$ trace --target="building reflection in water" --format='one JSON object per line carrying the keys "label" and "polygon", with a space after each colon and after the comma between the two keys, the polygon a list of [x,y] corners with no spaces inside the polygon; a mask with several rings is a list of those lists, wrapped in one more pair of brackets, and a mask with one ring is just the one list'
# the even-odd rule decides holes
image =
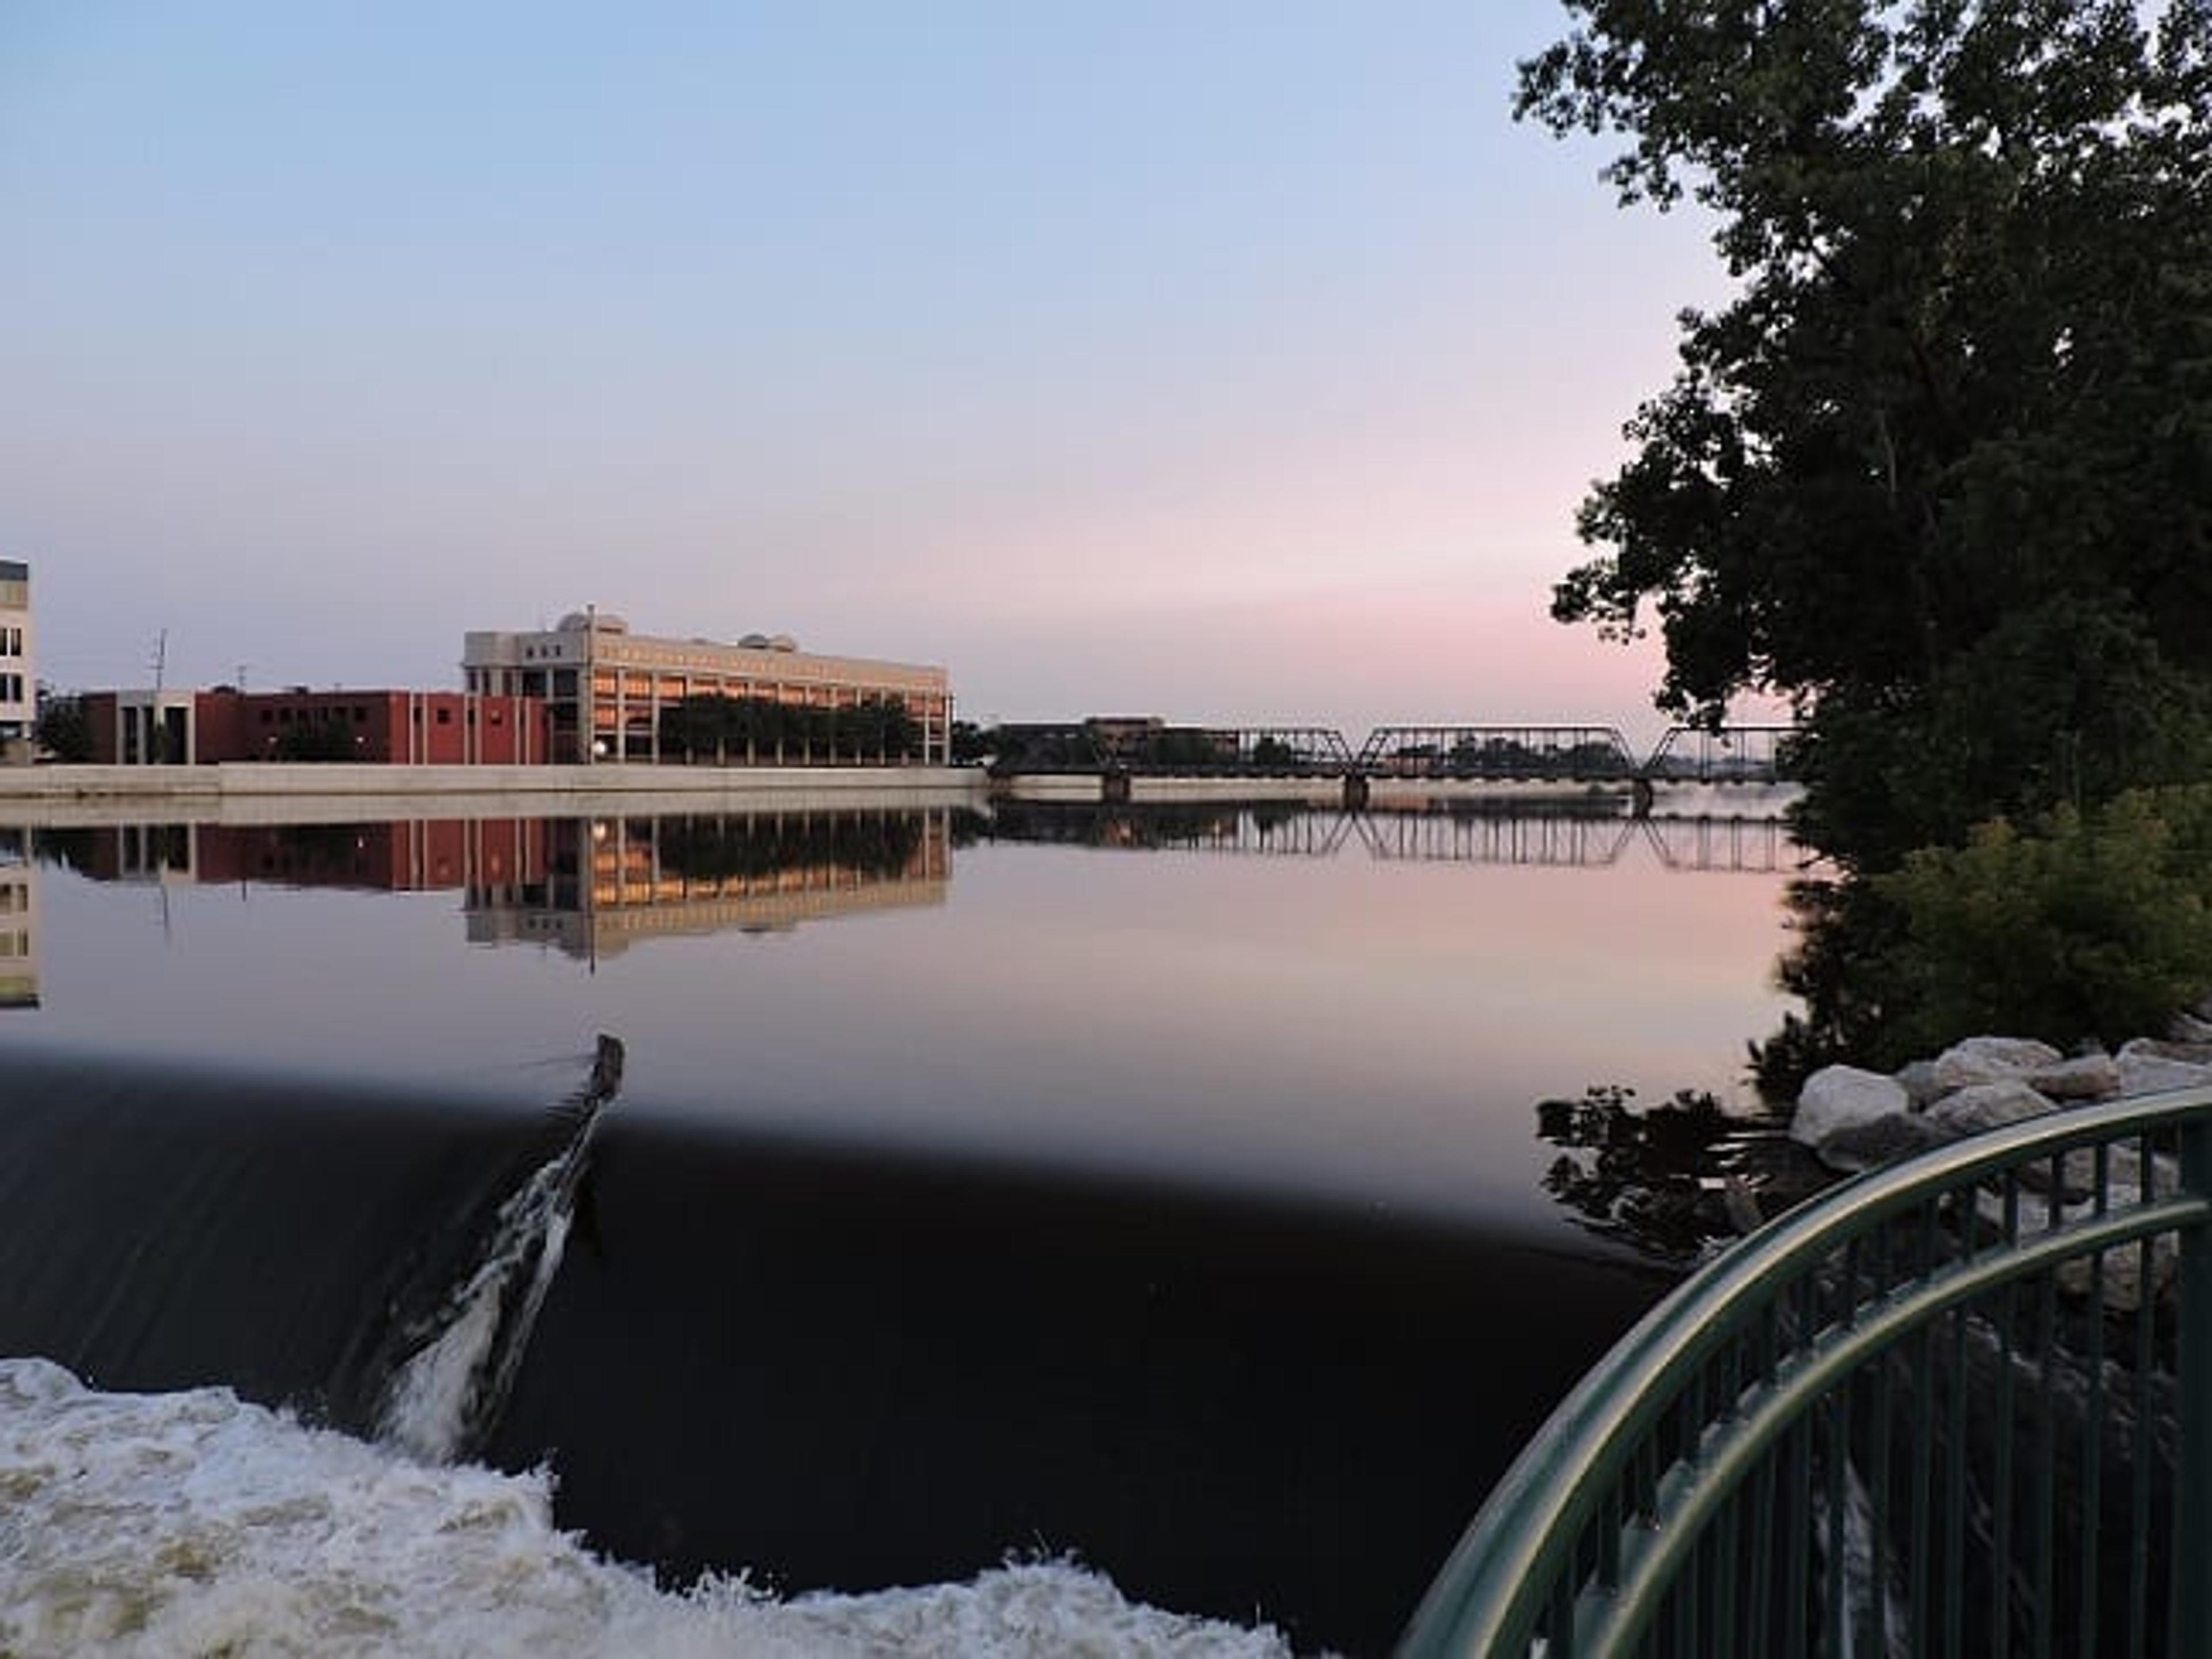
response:
{"label": "building reflection in water", "polygon": [[36,1008],[40,1000],[39,942],[40,937],[37,872],[30,854],[29,831],[0,828],[0,1008]]}
{"label": "building reflection in water", "polygon": [[[34,859],[59,862],[96,881],[289,886],[398,892],[461,891],[471,943],[545,945],[591,962],[653,936],[780,931],[844,915],[944,903],[951,878],[951,811],[938,808],[775,811],[744,815],[424,820],[286,826],[137,825],[5,832],[0,842],[0,995],[15,985],[9,969],[32,958]],[[28,1000],[36,1002],[35,966],[28,975]]]}
{"label": "building reflection in water", "polygon": [[943,904],[951,881],[950,812],[940,809],[781,812],[743,816],[562,820],[547,824],[546,877],[539,883],[470,884],[467,902],[468,936],[472,944],[544,944],[593,961],[651,938],[726,931],[775,932],[848,914]]}

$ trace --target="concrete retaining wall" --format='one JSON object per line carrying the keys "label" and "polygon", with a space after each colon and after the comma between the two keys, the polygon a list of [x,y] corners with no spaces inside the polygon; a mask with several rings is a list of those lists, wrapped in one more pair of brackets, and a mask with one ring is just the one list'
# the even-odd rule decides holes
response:
{"label": "concrete retaining wall", "polygon": [[228,763],[205,767],[58,766],[0,769],[0,821],[31,824],[168,822],[242,823],[320,823],[420,817],[478,817],[666,814],[689,812],[981,805],[985,781],[977,769],[953,768],[692,768],[645,765],[404,767],[332,763]]}

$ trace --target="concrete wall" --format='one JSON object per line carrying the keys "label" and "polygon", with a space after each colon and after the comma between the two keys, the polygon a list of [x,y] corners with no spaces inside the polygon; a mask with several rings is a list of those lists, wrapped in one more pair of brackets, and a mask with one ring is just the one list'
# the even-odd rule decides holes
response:
{"label": "concrete wall", "polygon": [[407,767],[372,764],[257,763],[194,767],[45,766],[0,770],[0,821],[35,824],[135,822],[328,823],[383,818],[633,814],[977,805],[986,799],[982,773],[969,768],[687,768],[650,765]]}

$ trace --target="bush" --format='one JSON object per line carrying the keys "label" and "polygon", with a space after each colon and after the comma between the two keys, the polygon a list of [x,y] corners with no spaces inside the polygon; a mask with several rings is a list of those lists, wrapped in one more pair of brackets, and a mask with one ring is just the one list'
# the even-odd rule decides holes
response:
{"label": "bush", "polygon": [[2023,831],[2001,818],[1978,827],[1963,848],[1922,849],[1872,885],[1901,918],[1902,934],[1887,952],[1887,1048],[1925,1054],[1978,1031],[2033,1036],[2065,1047],[2089,1038],[2108,1043],[2164,1030],[2175,1013],[2212,988],[2212,785],[2124,793],[2087,817],[2063,807]]}

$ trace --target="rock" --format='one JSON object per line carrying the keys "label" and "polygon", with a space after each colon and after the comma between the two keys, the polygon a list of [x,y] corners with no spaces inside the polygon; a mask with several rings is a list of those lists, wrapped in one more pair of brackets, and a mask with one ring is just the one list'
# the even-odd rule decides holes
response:
{"label": "rock", "polygon": [[1806,1080],[1790,1127],[1790,1138],[1805,1146],[1817,1147],[1841,1129],[1909,1111],[1911,1103],[1905,1089],[1891,1077],[1847,1066],[1832,1065],[1814,1073]]}
{"label": "rock", "polygon": [[2182,1012],[2175,1015],[2167,1034],[2169,1038],[2175,1042],[2199,1045],[2212,1044],[2212,1020],[2191,1012]]}
{"label": "rock", "polygon": [[2123,1047],[2122,1054],[2130,1053],[2198,1065],[2212,1065],[2212,1043],[2170,1039],[2166,1040],[2143,1037],[2135,1039]]}
{"label": "rock", "polygon": [[2026,1073],[2051,1067],[2064,1059],[2059,1051],[2047,1044],[2030,1039],[1988,1036],[1966,1038],[1943,1052],[1933,1063],[1937,1083],[1947,1091],[2015,1078]]}
{"label": "rock", "polygon": [[2212,1085],[2212,1065],[2187,1056],[2200,1051],[2197,1045],[2175,1044],[2139,1038],[2124,1046],[2118,1057],[2121,1096],[2132,1097]]}
{"label": "rock", "polygon": [[1972,1133],[2057,1111],[2056,1103],[2015,1077],[2007,1080],[1982,1083],[1958,1090],[1929,1107],[1924,1115],[1929,1121],[1956,1135]]}
{"label": "rock", "polygon": [[[2134,1314],[2141,1310],[2148,1298],[2167,1295],[2176,1279],[2179,1267],[2179,1242],[2172,1234],[2157,1236],[2151,1249],[2151,1281],[2147,1297],[2143,1281],[2142,1252],[2139,1245],[2118,1248],[2103,1253],[2101,1265],[2105,1309],[2110,1312]],[[2087,1258],[2076,1258],[2060,1264],[2056,1278],[2063,1291],[2084,1298],[2090,1295],[2092,1264]]]}
{"label": "rock", "polygon": [[[2061,1289],[2070,1296],[2087,1298],[2093,1289],[2093,1273],[2101,1269],[2105,1309],[2111,1313],[2139,1312],[2146,1300],[2141,1246],[2130,1244],[2105,1250],[2100,1258],[2084,1255],[2059,1263],[2055,1276]],[[2179,1242],[2172,1234],[2158,1235],[2152,1248],[2149,1297],[2166,1294],[2176,1279],[2179,1263]],[[2054,1224],[2052,1207],[2043,1200],[2023,1191],[2015,1200],[2017,1237],[2025,1240],[2051,1229]],[[1976,1212],[1992,1230],[2002,1231],[2005,1206],[1999,1194],[1985,1190],[1977,1194]],[[2056,1218],[2061,1223],[2081,1219],[2091,1212],[2088,1205],[2062,1206]],[[2115,1189],[2114,1207],[2122,1207]]]}
{"label": "rock", "polygon": [[1959,1138],[1941,1124],[1923,1115],[1905,1111],[1844,1126],[1820,1140],[1814,1150],[1821,1161],[1831,1168],[1849,1174],[1888,1164]]}
{"label": "rock", "polygon": [[1894,1074],[1895,1079],[1906,1091],[1913,1109],[1923,1109],[1948,1091],[1937,1079],[1934,1062],[1924,1059],[1911,1062]]}
{"label": "rock", "polygon": [[[2131,1140],[2112,1144],[2106,1153],[2107,1205],[2115,1209],[2132,1207],[2144,1201],[2142,1164],[2139,1149]],[[2094,1148],[2080,1148],[2063,1155],[2060,1174],[2063,1200],[2069,1203],[2093,1200],[2096,1182],[2096,1156]],[[2160,1153],[2153,1157],[2153,1198],[2169,1197],[2179,1190],[2179,1167],[2177,1158]],[[2022,1167],[2020,1176],[2025,1187],[2045,1192],[2051,1184],[2049,1163],[2039,1161]]]}
{"label": "rock", "polygon": [[2024,1073],[2022,1079],[2041,1094],[2055,1100],[2082,1100],[2099,1099],[2118,1095],[2123,1085],[2119,1065],[2111,1055],[2100,1052],[2081,1055]]}

